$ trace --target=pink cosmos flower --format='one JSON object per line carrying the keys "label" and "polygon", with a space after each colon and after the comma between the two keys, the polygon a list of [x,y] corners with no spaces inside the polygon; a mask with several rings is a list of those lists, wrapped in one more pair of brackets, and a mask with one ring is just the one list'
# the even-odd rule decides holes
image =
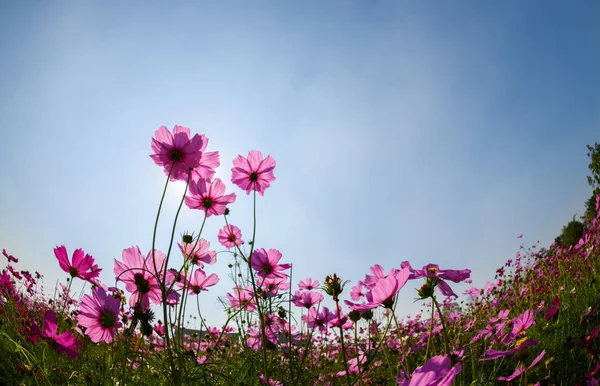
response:
{"label": "pink cosmos flower", "polygon": [[73,254],[72,259],[72,264],[69,260],[66,248],[64,245],[55,248],[54,252],[57,259],[62,270],[70,274],[71,277],[77,277],[83,280],[90,281],[88,280],[96,278],[99,276],[101,269],[95,264],[92,256],[84,253],[83,249],[76,249]]}
{"label": "pink cosmos flower", "polygon": [[201,154],[199,164],[198,166],[194,168],[191,174],[191,178],[194,180],[202,179],[211,180],[215,173],[214,169],[220,166],[219,156],[219,152],[204,152],[208,144],[208,140],[206,136],[202,134],[200,136],[202,140],[202,145],[200,149]]}
{"label": "pink cosmos flower", "polygon": [[[144,261],[138,246],[134,246],[123,250],[122,255],[123,262],[120,262],[115,259],[114,273],[118,281],[125,283],[126,290],[131,293],[129,304],[133,308],[140,298],[142,307],[145,310],[149,309],[151,300],[156,304],[162,304],[162,295],[158,279],[162,279],[166,255],[155,249],[154,255],[155,259],[153,259],[151,250]],[[167,285],[171,285],[170,281]]]}
{"label": "pink cosmos flower", "polygon": [[229,249],[242,245],[243,243],[241,231],[238,227],[234,225],[228,224],[223,227],[223,228],[219,230],[218,235],[218,239],[220,243],[224,246]]}
{"label": "pink cosmos flower", "polygon": [[511,381],[521,375],[522,373],[527,371],[534,367],[538,362],[542,359],[546,352],[544,349],[532,362],[527,368],[522,364],[519,365],[511,375],[506,377],[502,376],[498,377],[497,379],[501,381]]}
{"label": "pink cosmos flower", "polygon": [[507,355],[517,354],[529,347],[537,345],[538,341],[535,339],[524,339],[521,341],[517,342],[514,348],[509,350],[503,351],[496,350],[490,349],[485,351],[485,357],[479,359],[482,360],[494,360]]}
{"label": "pink cosmos flower", "polygon": [[462,370],[462,365],[459,361],[453,365],[451,360],[446,356],[439,355],[431,358],[427,361],[425,365],[416,368],[410,379],[405,381],[401,386],[451,386],[454,379]]}
{"label": "pink cosmos flower", "polygon": [[241,308],[247,311],[255,311],[256,307],[253,296],[252,287],[242,288],[238,286],[233,288],[234,294],[227,293],[226,295],[230,302],[232,308]]}
{"label": "pink cosmos flower", "polygon": [[190,129],[186,127],[176,125],[171,133],[165,126],[161,126],[155,133],[156,138],[152,138],[151,145],[153,152],[150,156],[158,166],[162,166],[166,174],[170,176],[171,181],[188,179],[188,173],[199,166],[202,155],[202,149],[206,147],[202,137],[196,133],[190,140]]}
{"label": "pink cosmos flower", "polygon": [[321,302],[324,298],[324,296],[318,292],[310,291],[296,291],[292,297],[292,301],[295,305],[299,307],[303,307],[309,309],[314,306]]}
{"label": "pink cosmos flower", "polygon": [[212,250],[209,250],[211,243],[201,237],[196,244],[196,242],[188,243],[178,243],[179,248],[186,259],[190,260],[191,263],[198,266],[201,268],[205,267],[203,263],[212,264],[216,263],[216,252]]}
{"label": "pink cosmos flower", "polygon": [[443,295],[448,296],[458,297],[444,280],[449,280],[458,283],[467,279],[470,277],[471,270],[467,269],[459,270],[440,270],[438,265],[434,264],[427,264],[420,270],[415,270],[409,267],[411,271],[410,280],[425,277],[431,279],[436,279],[436,283]]}
{"label": "pink cosmos flower", "polygon": [[[198,294],[202,291],[207,291],[207,288],[213,286],[219,282],[219,279],[217,275],[213,273],[207,277],[204,271],[200,269],[198,269],[194,272],[193,277],[189,278],[185,281],[185,286],[188,290],[190,294]],[[181,288],[183,288],[183,283],[178,282],[177,285]]]}
{"label": "pink cosmos flower", "polygon": [[233,164],[231,181],[243,190],[248,194],[254,190],[263,196],[265,191],[275,179],[273,172],[276,165],[275,161],[270,155],[263,159],[262,152],[253,150],[248,153],[248,157],[245,158],[240,155],[234,159]]}
{"label": "pink cosmos flower", "polygon": [[310,278],[308,278],[304,281],[300,281],[298,285],[299,289],[304,289],[310,291],[318,288],[320,284],[319,280],[314,280]]}
{"label": "pink cosmos flower", "polygon": [[345,302],[351,309],[362,313],[382,305],[386,308],[391,309],[394,303],[395,296],[406,283],[408,279],[410,272],[408,267],[398,270],[393,269],[387,276],[380,278],[373,284],[371,282],[372,287],[365,295],[367,302],[362,304],[356,304],[346,300]]}
{"label": "pink cosmos flower", "polygon": [[211,182],[202,179],[189,182],[189,194],[185,196],[185,204],[191,209],[195,209],[204,210],[206,217],[210,217],[212,215],[222,215],[225,211],[227,205],[234,202],[236,198],[235,192],[225,196],[225,186],[219,178],[218,178]]}
{"label": "pink cosmos flower", "polygon": [[6,251],[6,249],[3,249],[2,254],[8,259],[9,263],[14,262],[14,263],[18,263],[19,260],[13,256],[8,254]]}
{"label": "pink cosmos flower", "polygon": [[271,277],[284,278],[288,275],[281,271],[291,268],[291,264],[277,264],[283,255],[276,249],[271,249],[267,252],[264,248],[260,248],[253,251],[252,255],[250,257],[251,267],[257,271],[259,276],[264,277]]}
{"label": "pink cosmos flower", "polygon": [[320,332],[325,332],[329,325],[336,317],[327,307],[323,307],[319,313],[316,308],[312,306],[309,310],[307,315],[302,315],[302,320],[306,322],[311,329],[318,328]]}
{"label": "pink cosmos flower", "polygon": [[259,286],[265,295],[271,297],[277,296],[280,291],[285,291],[289,289],[291,285],[287,280],[287,276],[285,277],[274,277],[276,276],[268,277],[262,277],[259,275],[257,282],[257,286]]}
{"label": "pink cosmos flower", "polygon": [[350,294],[351,299],[355,301],[359,301],[363,298],[364,298],[366,292],[363,292],[366,288],[360,283],[353,287],[352,288]]}
{"label": "pink cosmos flower", "polygon": [[123,323],[119,320],[120,300],[106,294],[103,288],[98,287],[92,290],[92,296],[86,294],[81,301],[77,321],[81,326],[86,328],[85,334],[90,337],[93,342],[97,343],[101,341],[108,343],[112,342],[117,329],[121,327]]}
{"label": "pink cosmos flower", "polygon": [[78,345],[76,339],[70,330],[57,335],[58,327],[55,314],[51,309],[45,312],[44,324],[45,330],[41,332],[42,337],[46,338],[55,348],[58,353],[63,353],[73,359],[77,358],[78,355],[77,351],[83,347],[83,345]]}

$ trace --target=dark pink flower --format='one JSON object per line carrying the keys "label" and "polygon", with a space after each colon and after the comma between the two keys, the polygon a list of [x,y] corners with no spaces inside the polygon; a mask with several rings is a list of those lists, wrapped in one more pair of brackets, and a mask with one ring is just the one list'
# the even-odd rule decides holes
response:
{"label": "dark pink flower", "polygon": [[284,278],[288,275],[282,271],[291,268],[291,264],[277,264],[283,255],[276,249],[271,249],[267,252],[264,248],[260,248],[253,251],[253,252],[250,258],[251,267],[257,271],[259,276],[264,277],[271,277]]}
{"label": "dark pink flower", "polygon": [[218,231],[218,239],[220,243],[224,246],[229,249],[242,245],[244,242],[242,238],[241,230],[236,226],[228,224]]}
{"label": "dark pink flower", "polygon": [[[207,291],[207,288],[213,286],[219,282],[218,276],[214,273],[206,277],[205,271],[198,269],[193,273],[192,277],[185,280],[185,286],[189,293],[190,294],[198,294],[202,291]],[[183,288],[184,284],[178,282],[177,285],[181,288]]]}
{"label": "dark pink flower", "polygon": [[409,279],[426,278],[431,279],[435,279],[436,286],[439,288],[443,295],[448,296],[458,297],[444,280],[449,280],[458,283],[467,279],[470,277],[471,270],[467,269],[459,270],[441,270],[437,264],[428,264],[418,271],[410,268],[411,272]]}
{"label": "dark pink flower", "polygon": [[225,186],[219,178],[218,178],[211,182],[202,179],[190,182],[188,195],[186,195],[185,200],[186,205],[191,209],[198,209],[205,212],[206,217],[210,217],[212,215],[222,215],[225,211],[227,205],[234,202],[236,198],[235,192],[225,196]]}
{"label": "dark pink flower", "polygon": [[248,157],[245,158],[240,155],[234,159],[232,171],[232,182],[243,190],[248,194],[252,191],[256,191],[262,196],[266,190],[275,179],[273,172],[276,165],[275,161],[270,155],[263,159],[262,152],[253,150],[248,153]]}
{"label": "dark pink flower", "polygon": [[189,260],[192,264],[197,265],[202,268],[205,267],[203,263],[212,264],[216,263],[216,252],[212,250],[209,250],[210,244],[207,240],[200,238],[196,244],[196,242],[188,243],[177,243],[180,249],[185,258]]}
{"label": "dark pink flower", "polygon": [[514,348],[509,350],[503,351],[496,350],[490,349],[485,351],[485,356],[479,360],[494,360],[507,355],[518,354],[522,351],[530,347],[537,345],[538,341],[534,339],[526,339],[524,338],[516,343]]}
{"label": "dark pink flower", "polygon": [[181,180],[187,180],[189,172],[198,167],[202,156],[202,149],[206,147],[202,137],[196,133],[190,140],[190,129],[182,126],[175,126],[172,134],[165,126],[161,126],[155,133],[155,138],[152,138],[151,145],[153,152],[150,156],[158,166],[162,166],[166,174],[170,176],[170,181]]}
{"label": "dark pink flower", "polygon": [[431,358],[427,361],[425,365],[416,368],[410,379],[405,381],[401,386],[451,386],[455,377],[462,371],[462,365],[459,361],[453,365],[451,359],[446,356],[439,355]]}
{"label": "dark pink flower", "polygon": [[6,251],[6,249],[3,249],[3,255],[8,259],[9,263],[11,262],[18,263],[18,259],[11,255],[9,255]]}
{"label": "dark pink flower", "polygon": [[505,377],[501,376],[497,378],[498,380],[503,381],[511,381],[521,375],[522,373],[527,371],[534,367],[538,362],[542,359],[546,352],[544,349],[533,361],[527,368],[522,364],[520,364],[510,376]]}
{"label": "dark pink flower", "polygon": [[98,287],[92,290],[92,296],[85,294],[80,304],[77,320],[81,326],[86,328],[85,334],[90,337],[93,342],[97,343],[101,341],[108,343],[112,342],[117,329],[121,327],[123,323],[119,320],[120,300],[106,294],[103,288]]}
{"label": "dark pink flower", "polygon": [[78,345],[76,339],[70,330],[57,335],[58,326],[54,312],[50,310],[45,312],[44,324],[45,330],[41,332],[42,337],[46,338],[55,348],[58,353],[63,353],[73,359],[77,358],[79,354],[76,352],[84,346],[82,345]]}
{"label": "dark pink flower", "polygon": [[62,270],[70,274],[71,277],[77,277],[83,280],[90,280],[98,277],[101,271],[95,263],[94,265],[94,260],[92,256],[84,253],[83,249],[76,249],[73,254],[71,263],[69,260],[66,248],[63,244],[63,246],[55,247],[54,252],[57,259]]}
{"label": "dark pink flower", "polygon": [[553,318],[558,312],[560,307],[560,301],[559,297],[555,297],[552,301],[552,306],[550,306],[546,307],[546,311],[545,320],[549,320]]}

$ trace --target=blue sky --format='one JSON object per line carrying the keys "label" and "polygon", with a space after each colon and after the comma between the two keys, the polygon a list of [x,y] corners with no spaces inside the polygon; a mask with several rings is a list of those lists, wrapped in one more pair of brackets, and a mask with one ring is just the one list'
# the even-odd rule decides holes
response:
{"label": "blue sky", "polygon": [[[20,268],[43,272],[47,289],[64,277],[53,254],[54,246],[65,244],[70,252],[80,247],[94,256],[104,270],[101,279],[112,284],[113,261],[128,246],[139,245],[144,254],[150,249],[153,223],[165,176],[149,157],[151,137],[159,126],[183,125],[209,137],[209,151],[219,150],[222,164],[217,173],[238,196],[230,221],[240,227],[247,239],[251,233],[252,199],[229,183],[233,157],[255,148],[277,159],[276,181],[258,201],[257,247],[278,248],[293,266],[294,283],[309,276],[320,279],[333,272],[355,284],[375,262],[392,269],[407,259],[416,268],[432,262],[451,269],[471,268],[474,285],[483,286],[499,267],[519,250],[521,232],[529,244],[549,245],[575,213],[582,214],[588,197],[586,144],[600,140],[600,5],[596,2],[437,2],[359,1],[305,2],[43,2],[3,2],[0,6],[0,144],[0,247],[20,258]],[[220,253],[218,263],[206,270],[220,275],[221,283],[200,298],[209,324],[223,321],[216,297],[224,295],[233,285],[227,275],[228,256]],[[183,185],[171,188],[159,230],[158,248],[166,251],[171,223]],[[412,302],[418,283],[409,283],[401,293],[399,312],[415,313],[420,307]],[[176,234],[199,229],[200,212],[184,209]],[[216,233],[224,220],[211,217],[204,234],[217,251]]]}

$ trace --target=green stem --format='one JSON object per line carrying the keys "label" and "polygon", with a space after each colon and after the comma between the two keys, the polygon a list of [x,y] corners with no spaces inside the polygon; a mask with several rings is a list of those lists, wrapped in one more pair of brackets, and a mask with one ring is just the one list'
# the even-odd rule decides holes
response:
{"label": "green stem", "polygon": [[[344,335],[342,323],[341,318],[341,310],[339,305],[339,301],[336,297],[336,308],[340,333],[340,337],[341,349],[346,373],[345,376],[347,384],[350,386],[351,384],[349,376],[349,370],[346,352],[344,340]],[[357,350],[357,357],[359,354]],[[360,361],[360,358],[357,359]]]}
{"label": "green stem", "polygon": [[442,326],[442,333],[444,341],[445,351],[449,358],[450,358],[451,354],[449,348],[449,341],[443,316],[440,308],[435,296],[432,296],[432,299],[438,311],[438,312]]}

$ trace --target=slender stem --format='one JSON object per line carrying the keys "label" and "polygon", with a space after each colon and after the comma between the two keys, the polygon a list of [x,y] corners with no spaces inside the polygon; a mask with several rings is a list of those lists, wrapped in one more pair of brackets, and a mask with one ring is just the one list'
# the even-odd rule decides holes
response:
{"label": "slender stem", "polygon": [[428,337],[426,351],[425,356],[425,360],[426,362],[429,358],[429,350],[431,339],[433,334],[434,316],[434,303],[432,302],[431,318],[430,323],[429,335]]}
{"label": "slender stem", "polygon": [[[339,301],[336,296],[336,307],[338,322],[340,333],[340,337],[341,349],[346,373],[345,376],[347,384],[350,386],[351,384],[349,373],[349,369],[348,364],[346,352],[344,340],[344,334],[343,327],[341,319],[341,310],[339,305]],[[360,362],[360,357],[356,359]],[[356,355],[359,355],[358,350]]]}
{"label": "slender stem", "polygon": [[441,310],[435,296],[431,296],[434,303],[437,308],[440,319],[442,326],[442,332],[446,354],[450,357],[449,342],[449,341],[444,320]]}

